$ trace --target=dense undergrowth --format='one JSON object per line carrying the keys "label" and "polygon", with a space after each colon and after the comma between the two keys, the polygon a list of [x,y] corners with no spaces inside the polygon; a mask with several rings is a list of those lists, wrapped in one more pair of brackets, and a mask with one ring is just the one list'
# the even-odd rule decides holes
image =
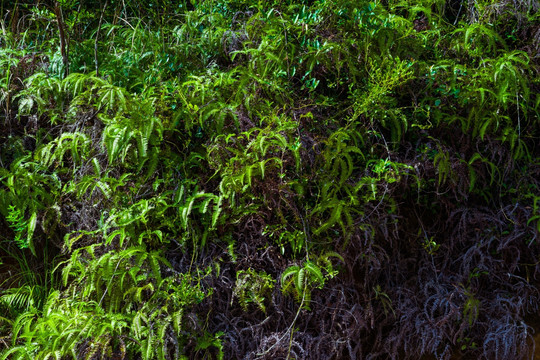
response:
{"label": "dense undergrowth", "polygon": [[522,359],[531,356],[540,302],[540,25],[538,2],[523,0],[440,1],[267,1],[219,0],[198,2],[65,0],[56,2],[22,1],[2,4],[0,48],[0,314],[0,359],[387,359],[449,358]]}

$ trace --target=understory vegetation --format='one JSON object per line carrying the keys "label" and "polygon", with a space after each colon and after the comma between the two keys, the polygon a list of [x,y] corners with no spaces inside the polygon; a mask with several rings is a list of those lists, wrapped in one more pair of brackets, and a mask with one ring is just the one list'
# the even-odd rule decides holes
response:
{"label": "understory vegetation", "polygon": [[540,325],[540,4],[530,0],[384,0],[249,1],[243,0],[27,1],[1,2],[0,43],[0,359],[451,359],[527,359],[535,353],[534,336]]}

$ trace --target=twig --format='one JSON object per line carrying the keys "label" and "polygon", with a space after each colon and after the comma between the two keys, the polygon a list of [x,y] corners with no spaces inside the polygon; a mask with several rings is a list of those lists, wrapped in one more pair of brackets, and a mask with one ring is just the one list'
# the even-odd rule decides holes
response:
{"label": "twig", "polygon": [[96,77],[99,77],[99,73],[98,52],[98,42],[103,18],[106,7],[107,7],[108,1],[106,1],[103,7],[100,18],[96,35],[94,46],[94,58],[96,73]]}
{"label": "twig", "polygon": [[67,76],[69,72],[69,63],[68,56],[66,50],[66,43],[65,30],[64,32],[65,27],[61,7],[58,1],[56,1],[54,10],[57,19],[57,23],[59,31],[60,43],[60,48],[63,61],[64,69],[64,76]]}
{"label": "twig", "polygon": [[277,345],[291,332],[291,339],[289,343],[287,358],[288,359],[290,355],[290,350],[292,343],[292,330],[302,309],[305,300],[306,288],[305,290],[306,285],[305,284],[302,299],[298,310],[291,324],[284,334],[277,340],[275,344],[270,347],[265,351],[256,355],[260,358],[266,355],[267,354]]}

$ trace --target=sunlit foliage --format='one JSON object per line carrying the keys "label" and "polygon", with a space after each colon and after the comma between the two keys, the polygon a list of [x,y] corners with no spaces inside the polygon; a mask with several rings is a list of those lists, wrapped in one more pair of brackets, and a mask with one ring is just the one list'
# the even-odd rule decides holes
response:
{"label": "sunlit foliage", "polygon": [[269,1],[220,0],[198,1],[57,1],[2,2],[0,24],[0,343],[0,359],[417,359],[427,355],[437,358],[525,359],[533,353],[533,332],[540,329],[540,23],[538,2],[521,0],[442,1],[365,0]]}

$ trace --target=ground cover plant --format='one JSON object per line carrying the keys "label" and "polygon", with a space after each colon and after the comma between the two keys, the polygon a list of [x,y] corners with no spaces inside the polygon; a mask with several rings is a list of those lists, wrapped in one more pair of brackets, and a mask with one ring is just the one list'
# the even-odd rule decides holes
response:
{"label": "ground cover plant", "polygon": [[540,329],[540,4],[528,0],[425,1],[253,1],[233,0],[185,1],[27,1],[2,2],[0,28],[0,359],[403,359],[434,358],[527,359],[535,354],[535,333]]}

